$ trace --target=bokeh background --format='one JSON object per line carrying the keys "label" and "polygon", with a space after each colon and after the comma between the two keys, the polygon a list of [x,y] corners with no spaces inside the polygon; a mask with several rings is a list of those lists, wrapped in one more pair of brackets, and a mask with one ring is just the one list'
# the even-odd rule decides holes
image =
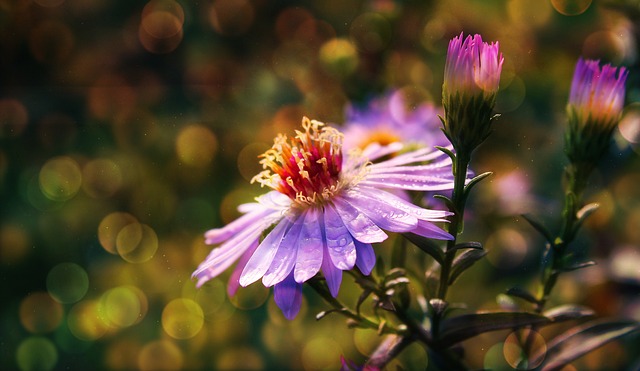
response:
{"label": "bokeh background", "polygon": [[[640,71],[638,64],[640,4],[631,0],[317,0],[299,1],[237,0],[172,1],[0,0],[0,369],[337,369],[342,355],[361,364],[379,341],[374,331],[348,329],[343,318],[334,314],[316,322],[315,314],[327,308],[312,291],[306,291],[302,311],[294,321],[286,321],[273,302],[270,291],[256,283],[229,299],[226,293],[227,273],[197,290],[189,275],[211,249],[203,243],[203,232],[237,218],[236,206],[264,192],[248,181],[261,170],[256,157],[270,146],[276,133],[291,133],[304,115],[340,126],[347,102],[359,103],[394,89],[417,102],[425,100],[439,104],[447,42],[461,32],[482,34],[485,40],[499,40],[505,61],[496,110],[502,113],[493,135],[477,152],[472,164],[475,172],[492,171],[496,174],[472,195],[463,239],[481,241],[491,253],[460,279],[451,290],[451,301],[467,302],[470,309],[493,309],[514,304],[500,294],[513,285],[532,286],[543,242],[519,215],[530,212],[556,231],[561,207],[562,139],[565,105],[577,57],[593,58],[630,68],[627,112],[610,151],[593,178],[586,197],[602,205],[577,239],[584,255],[597,260],[599,265],[561,278],[552,303],[575,302],[593,307],[599,315],[640,319]],[[638,338],[612,343],[574,363],[569,369],[617,369],[637,363]],[[466,342],[468,360],[476,367],[511,368],[503,346],[509,332],[498,332]],[[422,369],[428,361],[425,351],[416,344],[391,365]],[[352,304],[359,291],[346,275],[340,297]]]}

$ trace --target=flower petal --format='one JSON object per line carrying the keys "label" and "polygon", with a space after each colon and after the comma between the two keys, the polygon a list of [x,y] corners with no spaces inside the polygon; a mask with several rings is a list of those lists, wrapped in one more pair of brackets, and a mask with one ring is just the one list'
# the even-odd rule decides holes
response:
{"label": "flower petal", "polygon": [[322,271],[325,278],[330,292],[333,297],[337,296],[341,284],[342,274],[342,270],[338,269],[334,264],[331,259],[329,255],[329,249],[323,249],[323,254]]}
{"label": "flower petal", "polygon": [[353,237],[355,239],[365,243],[375,243],[384,241],[388,236],[372,221],[365,214],[358,210],[348,203],[340,198],[336,197],[333,202],[338,214]]}
{"label": "flower petal", "polygon": [[453,214],[451,212],[443,210],[434,210],[421,208],[391,193],[370,187],[359,186],[357,190],[360,194],[385,203],[409,213],[419,219],[433,221],[435,222],[446,221],[445,217]]}
{"label": "flower petal", "polygon": [[263,223],[250,226],[218,247],[213,249],[207,257],[191,275],[198,278],[197,287],[202,286],[205,282],[221,273],[231,265],[257,241],[262,231],[269,226]]}
{"label": "flower petal", "polygon": [[412,230],[418,225],[418,219],[406,212],[398,208],[372,198],[366,197],[355,191],[350,193],[344,199],[356,208],[364,213],[380,227],[386,230],[394,232],[407,232]]}
{"label": "flower petal", "polygon": [[284,235],[291,225],[286,218],[279,222],[274,229],[269,233],[251,256],[243,270],[239,280],[240,285],[245,287],[261,278],[264,275],[271,264],[277,252]]}
{"label": "flower petal", "polygon": [[452,240],[454,237],[450,234],[439,227],[435,225],[428,221],[420,220],[416,229],[415,229],[410,232],[429,238],[445,240]]}
{"label": "flower petal", "polygon": [[354,241],[356,247],[357,255],[356,264],[357,266],[363,274],[368,275],[370,274],[376,262],[376,256],[371,244],[363,243],[358,241]]}
{"label": "flower petal", "polygon": [[323,240],[321,224],[322,216],[321,212],[311,208],[306,211],[302,228],[299,239],[296,263],[294,270],[294,277],[297,282],[302,283],[314,276],[320,269],[323,259]]}
{"label": "flower petal", "polygon": [[289,320],[294,319],[300,310],[302,301],[302,285],[294,281],[293,274],[290,274],[282,281],[274,286],[274,300],[285,316]]}
{"label": "flower petal", "polygon": [[252,256],[258,246],[258,240],[256,240],[249,248],[240,258],[237,265],[231,275],[228,282],[227,289],[227,293],[229,297],[234,296],[237,291],[239,287],[239,282],[240,276],[248,261]]}
{"label": "flower petal", "polygon": [[268,287],[272,286],[280,282],[286,278],[292,270],[295,264],[300,234],[304,223],[304,214],[297,216],[291,227],[285,234],[283,238],[272,262],[262,279],[263,284]]}
{"label": "flower petal", "polygon": [[[236,235],[247,228],[253,225],[257,221],[264,220],[269,215],[274,213],[274,211],[258,206],[248,213],[241,216],[222,228],[211,229],[205,233],[205,244],[215,244],[226,240]],[[251,205],[260,205],[255,203]]]}
{"label": "flower petal", "polygon": [[324,212],[324,227],[329,256],[336,267],[342,270],[347,270],[353,268],[356,260],[356,251],[352,236],[333,206],[327,205]]}

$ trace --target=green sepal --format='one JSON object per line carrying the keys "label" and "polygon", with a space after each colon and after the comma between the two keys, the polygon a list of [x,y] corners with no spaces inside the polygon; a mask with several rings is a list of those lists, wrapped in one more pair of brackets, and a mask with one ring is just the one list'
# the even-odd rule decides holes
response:
{"label": "green sepal", "polygon": [[556,271],[561,272],[569,272],[580,269],[596,265],[598,264],[594,261],[587,261],[585,262],[579,263],[571,265],[562,266],[562,267],[556,269]]}
{"label": "green sepal", "polygon": [[452,200],[446,196],[437,194],[438,195],[434,195],[433,198],[443,201],[447,207],[450,211],[455,212],[455,208]]}

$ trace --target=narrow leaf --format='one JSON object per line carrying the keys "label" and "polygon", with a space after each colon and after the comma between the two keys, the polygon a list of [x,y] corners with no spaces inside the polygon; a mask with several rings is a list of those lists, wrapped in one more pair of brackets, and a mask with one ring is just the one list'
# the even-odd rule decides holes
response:
{"label": "narrow leaf", "polygon": [[506,294],[510,296],[519,298],[524,300],[533,304],[538,304],[539,300],[532,294],[526,290],[522,288],[518,287],[513,287],[509,289],[508,289],[506,293]]}
{"label": "narrow leaf", "polygon": [[426,253],[433,257],[438,263],[442,265],[444,261],[445,257],[443,250],[436,243],[429,239],[412,233],[404,233],[402,235],[419,248]]}
{"label": "narrow leaf", "polygon": [[455,213],[455,209],[452,200],[447,197],[443,195],[434,195],[433,197],[442,201],[443,201],[449,210],[450,211],[454,211]]}
{"label": "narrow leaf", "polygon": [[451,149],[445,147],[439,146],[435,146],[435,148],[439,150],[448,155],[448,157],[450,157],[452,161],[455,161],[455,155]]}
{"label": "narrow leaf", "polygon": [[472,241],[470,242],[465,242],[457,244],[452,248],[448,251],[453,251],[465,249],[473,249],[482,250],[483,248],[482,244],[480,242]]}
{"label": "narrow leaf", "polygon": [[541,224],[538,220],[531,216],[527,214],[521,214],[521,216],[545,238],[547,242],[551,244],[552,246],[554,243],[554,239],[551,234],[545,226]]}
{"label": "narrow leaf", "polygon": [[586,261],[588,262],[584,262],[573,265],[558,268],[559,271],[564,272],[568,272],[584,268],[595,265],[597,265],[597,263],[593,261]]}
{"label": "narrow leaf", "polygon": [[453,262],[449,279],[449,285],[453,284],[458,277],[467,269],[487,254],[487,251],[481,250],[472,249],[464,252],[455,258]]}
{"label": "narrow leaf", "polygon": [[471,179],[465,186],[464,191],[465,195],[469,195],[468,194],[474,186],[484,179],[493,174],[492,172],[487,172],[480,174]]}
{"label": "narrow leaf", "polygon": [[573,328],[551,340],[547,345],[547,349],[546,353],[534,355],[532,364],[536,364],[543,358],[542,370],[556,370],[584,355],[604,345],[609,342],[631,333],[636,332],[640,330],[640,323],[631,321],[615,320],[617,321],[603,320],[598,320],[579,326]]}
{"label": "narrow leaf", "polygon": [[548,324],[551,320],[541,315],[525,312],[487,312],[462,315],[446,319],[441,323],[439,343],[445,347],[449,347],[457,343],[486,332],[522,327],[526,326]]}
{"label": "narrow leaf", "polygon": [[592,309],[585,306],[572,304],[567,304],[546,310],[543,314],[546,317],[551,319],[555,322],[559,322],[577,319],[594,316],[596,314]]}

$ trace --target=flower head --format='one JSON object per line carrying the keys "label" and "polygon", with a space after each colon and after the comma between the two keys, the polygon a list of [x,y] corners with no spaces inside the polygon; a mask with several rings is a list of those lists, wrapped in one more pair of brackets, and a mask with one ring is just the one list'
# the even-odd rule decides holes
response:
{"label": "flower head", "polygon": [[385,145],[395,142],[401,142],[413,147],[432,147],[436,145],[447,146],[447,141],[440,129],[440,121],[437,116],[442,114],[441,109],[436,107],[430,102],[424,101],[414,104],[412,97],[403,90],[397,90],[371,100],[364,106],[348,105],[345,114],[345,123],[343,127],[344,137],[343,148],[348,151],[354,148],[364,149],[368,144],[375,143]]}
{"label": "flower head", "polygon": [[458,36],[453,38],[449,43],[444,75],[444,88],[445,94],[468,94],[472,95],[481,94],[488,96],[493,95],[497,92],[504,58],[500,52],[498,42],[488,44],[482,40],[481,36],[477,34],[473,36],[469,35],[463,40],[463,32]]}
{"label": "flower head", "polygon": [[482,41],[481,35],[468,36],[463,40],[463,33],[450,41],[446,61],[443,88],[443,105],[445,112],[444,123],[444,132],[453,145],[456,151],[467,156],[491,133],[491,122],[504,59],[499,50],[498,42],[488,44]]}
{"label": "flower head", "polygon": [[275,139],[273,147],[264,154],[261,162],[265,170],[253,179],[273,190],[257,198],[256,202],[242,205],[238,209],[245,214],[226,226],[205,232],[206,244],[218,245],[193,274],[200,286],[238,261],[229,283],[229,290],[232,295],[239,285],[246,286],[260,279],[266,287],[274,286],[274,299],[288,319],[295,317],[301,305],[301,288],[303,283],[322,271],[332,295],[337,296],[343,271],[357,267],[365,274],[369,274],[375,263],[375,255],[371,244],[383,241],[388,237],[384,230],[394,232],[410,232],[431,238],[448,239],[453,237],[432,223],[444,221],[449,212],[420,208],[380,188],[405,189],[420,191],[452,189],[450,159],[442,153],[423,149],[402,154],[374,164],[369,162],[400,150],[402,145],[397,143],[387,146],[373,145],[359,153],[355,152],[343,160],[340,132],[317,121],[304,118],[302,128],[291,141],[282,135]]}
{"label": "flower head", "polygon": [[608,64],[601,67],[598,60],[584,60],[580,58],[577,63],[574,74],[567,107],[569,126],[565,136],[565,150],[572,161],[594,163],[600,158],[608,146],[612,132],[619,122],[624,103],[625,93],[625,82],[629,72],[623,67],[617,68]]}

